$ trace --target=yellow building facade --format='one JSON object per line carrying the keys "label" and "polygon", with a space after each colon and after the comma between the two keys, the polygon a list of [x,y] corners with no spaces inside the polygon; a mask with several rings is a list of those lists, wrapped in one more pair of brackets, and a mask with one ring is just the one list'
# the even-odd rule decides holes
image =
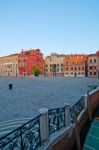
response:
{"label": "yellow building facade", "polygon": [[0,76],[3,77],[18,76],[19,73],[18,68],[18,58],[19,54],[12,54],[12,55],[1,57],[0,58]]}
{"label": "yellow building facade", "polygon": [[45,76],[64,76],[64,66],[63,61],[64,59],[64,55],[60,55],[55,53],[50,54],[52,55],[46,57],[45,60]]}

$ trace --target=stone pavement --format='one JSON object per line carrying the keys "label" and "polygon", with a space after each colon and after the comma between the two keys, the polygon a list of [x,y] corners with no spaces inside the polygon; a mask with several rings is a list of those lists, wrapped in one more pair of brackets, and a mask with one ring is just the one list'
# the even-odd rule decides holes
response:
{"label": "stone pavement", "polygon": [[[98,85],[99,85],[99,80],[94,78],[82,78],[56,77],[28,77],[24,78],[0,78],[0,123],[2,132],[5,132],[4,126],[7,125],[5,129],[9,124],[13,129],[14,123],[16,127],[37,115],[38,113],[38,109],[43,108],[54,108],[64,106],[64,103],[69,102],[67,103],[74,104],[80,97],[80,96],[85,94],[87,90],[87,85],[91,84]],[[9,91],[8,84],[12,83],[13,85],[13,89]]]}

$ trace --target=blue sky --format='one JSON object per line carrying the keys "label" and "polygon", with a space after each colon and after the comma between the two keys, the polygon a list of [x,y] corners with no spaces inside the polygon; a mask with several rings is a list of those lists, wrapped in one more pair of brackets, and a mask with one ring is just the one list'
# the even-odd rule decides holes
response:
{"label": "blue sky", "polygon": [[21,49],[40,48],[42,52],[46,55],[50,54],[52,52],[62,53],[66,54],[77,53],[95,53],[95,51],[99,49],[99,0],[0,0],[0,56],[1,56],[13,53],[20,52]]}

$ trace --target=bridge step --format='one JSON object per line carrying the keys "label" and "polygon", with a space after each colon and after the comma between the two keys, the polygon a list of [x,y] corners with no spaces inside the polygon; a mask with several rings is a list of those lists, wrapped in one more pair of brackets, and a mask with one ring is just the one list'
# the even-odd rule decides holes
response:
{"label": "bridge step", "polygon": [[3,122],[0,123],[0,137],[1,137],[5,135],[10,132],[19,127],[23,124],[32,119],[33,118],[24,118],[20,119],[16,119]]}

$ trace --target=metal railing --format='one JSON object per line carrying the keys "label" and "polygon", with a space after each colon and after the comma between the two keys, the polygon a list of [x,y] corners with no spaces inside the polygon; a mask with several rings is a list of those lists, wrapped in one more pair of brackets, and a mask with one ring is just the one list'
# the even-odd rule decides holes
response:
{"label": "metal railing", "polygon": [[23,125],[15,130],[4,136],[0,138],[0,150],[36,150],[37,147],[41,145],[40,127],[40,116],[38,116],[36,117]]}
{"label": "metal railing", "polygon": [[[41,147],[41,140],[42,142],[41,133],[40,135],[41,131],[40,124],[42,127],[41,120],[40,115],[38,116],[26,123],[21,126],[15,130],[0,138],[0,150],[36,150],[40,145]],[[85,109],[85,103],[83,95],[74,105],[69,108],[70,113],[69,114],[66,112],[67,108],[65,106],[61,108],[51,109],[46,113],[49,115],[46,115],[47,117],[49,129],[49,134],[51,134],[57,131],[58,131],[64,127],[66,127],[66,122],[67,124],[68,120],[67,118],[69,117],[69,121],[70,119],[69,115],[70,117],[71,115],[71,123],[74,123],[74,112],[76,112],[78,117],[82,111],[83,110]],[[96,89],[97,87],[98,86],[94,86],[93,89]],[[68,114],[68,117],[67,116]],[[45,125],[46,127],[46,124]]]}
{"label": "metal railing", "polygon": [[77,118],[81,112],[85,107],[85,103],[83,97],[83,95],[73,106],[72,105],[70,109],[71,117],[71,123],[75,122],[74,121],[74,112],[78,113],[77,114]]}
{"label": "metal railing", "polygon": [[90,92],[97,88],[99,86],[95,85],[88,85],[87,87],[87,91]]}
{"label": "metal railing", "polygon": [[63,108],[51,109],[50,109],[48,113],[49,121],[49,134],[51,134],[55,132],[60,130],[61,128],[65,127],[65,107],[61,107]]}

